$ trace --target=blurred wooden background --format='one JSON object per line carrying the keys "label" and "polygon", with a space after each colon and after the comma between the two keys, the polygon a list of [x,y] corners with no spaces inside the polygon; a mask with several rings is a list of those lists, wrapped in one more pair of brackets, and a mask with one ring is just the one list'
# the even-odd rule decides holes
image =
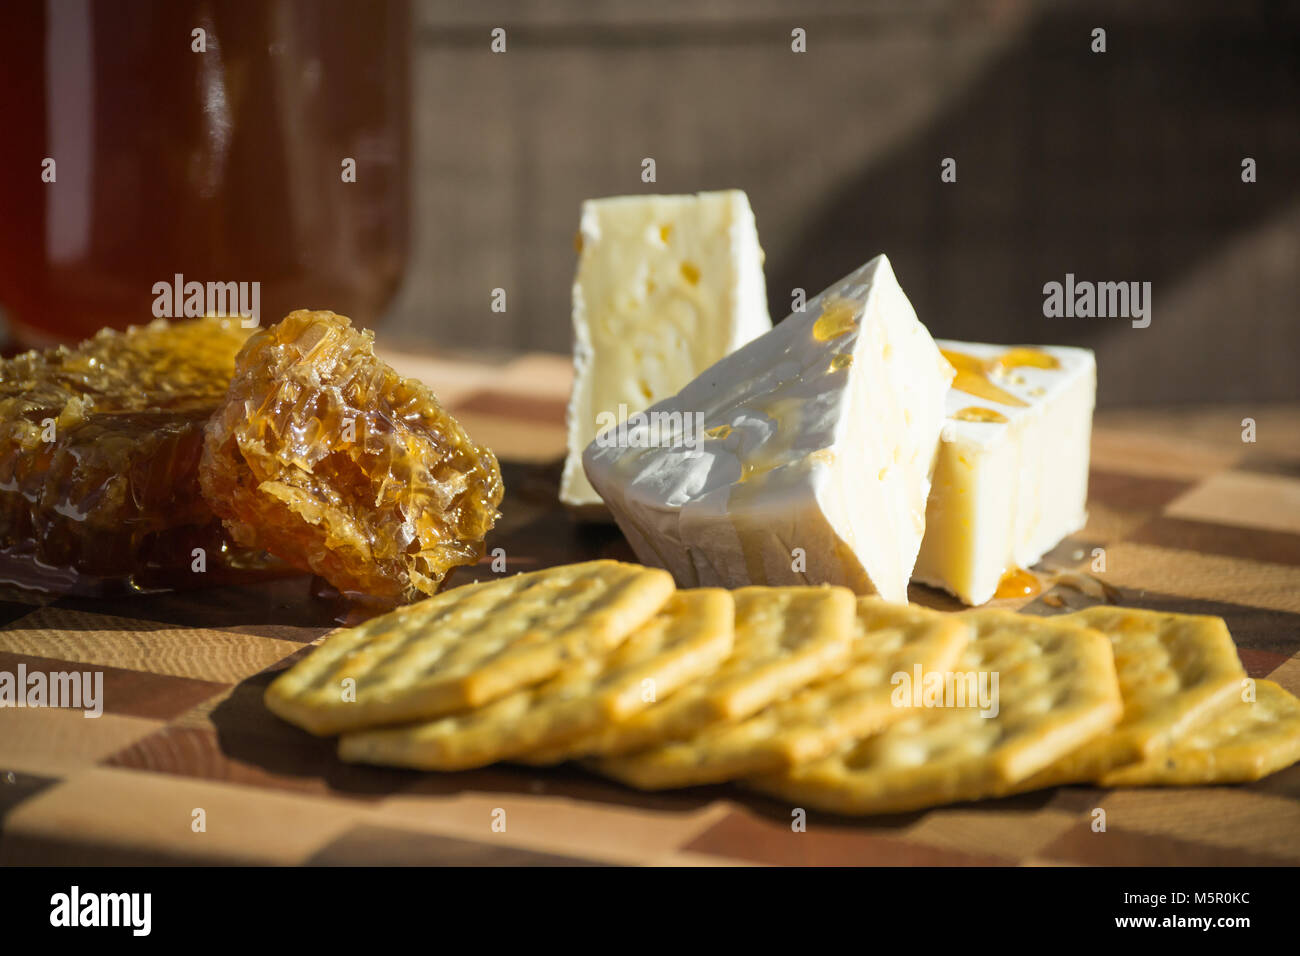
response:
{"label": "blurred wooden background", "polygon": [[[1098,350],[1102,404],[1285,399],[1300,396],[1296,304],[1300,299],[1298,3],[891,0],[666,0],[658,3],[417,0],[415,8],[414,236],[406,281],[384,329],[388,338],[423,348],[570,349],[569,295],[579,203],[591,196],[741,187],[756,210],[774,319],[787,314],[792,287],[816,291],[880,251],[888,253],[921,318],[938,337],[1083,344]],[[1042,285],[1068,273],[1095,281],[1151,281],[1152,324],[1138,330],[1122,319],[1049,319],[1042,316]],[[1107,29],[1107,53],[1090,52],[1092,28]],[[957,159],[957,183],[940,182],[942,158]],[[1241,182],[1241,160],[1257,159],[1258,183]],[[642,158],[656,159],[658,183],[641,183]],[[507,53],[489,49],[492,28],[507,30]],[[508,311],[490,311],[491,289],[507,290]],[[795,26],[807,31],[807,53],[789,49]]]}

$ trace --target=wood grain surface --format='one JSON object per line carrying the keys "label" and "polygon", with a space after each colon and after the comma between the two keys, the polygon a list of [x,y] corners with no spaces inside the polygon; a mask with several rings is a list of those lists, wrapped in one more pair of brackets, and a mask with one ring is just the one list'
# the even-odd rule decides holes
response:
{"label": "wood grain surface", "polygon": [[[791,832],[791,807],[726,786],[646,795],[567,767],[548,770],[506,766],[459,774],[428,774],[340,764],[331,743],[311,737],[268,714],[260,699],[267,683],[349,615],[347,606],[314,594],[309,578],[296,576],[250,585],[100,601],[55,598],[10,590],[0,595],[0,671],[92,669],[104,673],[104,714],[95,720],[71,710],[0,709],[0,863],[535,864],[1163,864],[1300,864],[1300,765],[1251,785],[1150,791],[1066,787],[999,800],[861,821],[810,813],[806,833]],[[1105,580],[1127,605],[1224,616],[1249,673],[1300,690],[1300,407],[1252,407],[1103,413],[1096,422],[1089,525],[1045,558],[1049,569],[1089,568],[1095,547],[1106,549]],[[565,359],[535,354],[486,362],[405,356],[393,360],[432,384],[475,436],[501,452],[508,494],[489,548],[504,548],[509,572],[600,556],[628,558],[631,552],[615,528],[578,526],[554,503],[570,369]],[[1093,601],[1079,591],[1060,586],[1022,605],[1029,613],[1052,614]],[[912,600],[944,609],[955,605],[939,592],[913,587]],[[452,584],[492,575],[486,563],[458,573]],[[1241,418],[1256,419],[1258,442],[1241,442]],[[1107,811],[1104,834],[1090,827],[1096,807]]]}

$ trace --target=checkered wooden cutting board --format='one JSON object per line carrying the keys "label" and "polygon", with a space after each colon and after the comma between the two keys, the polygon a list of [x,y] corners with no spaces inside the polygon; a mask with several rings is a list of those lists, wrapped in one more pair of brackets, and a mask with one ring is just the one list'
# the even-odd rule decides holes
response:
{"label": "checkered wooden cutting board", "polygon": [[[0,595],[0,671],[93,669],[104,671],[105,714],[93,720],[67,710],[0,709],[0,863],[618,864],[1300,864],[1300,765],[1247,786],[1158,790],[1109,790],[1073,787],[904,815],[853,821],[810,812],[807,833],[791,832],[789,806],[724,786],[645,795],[567,767],[548,770],[504,766],[458,774],[424,774],[340,764],[332,746],[275,719],[260,702],[267,683],[336,625],[347,609],[312,595],[308,578],[298,576],[248,586],[106,601],[44,599],[13,591]],[[1045,559],[1054,568],[1089,568],[1095,547],[1105,549],[1105,580],[1128,605],[1224,616],[1249,673],[1300,691],[1300,407],[1099,414],[1094,432],[1089,525]],[[429,381],[475,436],[505,458],[504,518],[488,546],[505,548],[509,572],[595,557],[632,557],[617,529],[576,526],[555,503],[569,363],[556,357],[530,356],[487,363],[389,356],[404,371]],[[1078,591],[1059,587],[1025,605],[1033,613],[1053,613],[1093,601]],[[913,600],[941,608],[956,606],[939,593],[914,587]],[[1241,442],[1241,418],[1256,419],[1258,442]],[[492,574],[482,566],[459,573],[454,584]],[[1107,810],[1105,833],[1090,828],[1096,807]]]}

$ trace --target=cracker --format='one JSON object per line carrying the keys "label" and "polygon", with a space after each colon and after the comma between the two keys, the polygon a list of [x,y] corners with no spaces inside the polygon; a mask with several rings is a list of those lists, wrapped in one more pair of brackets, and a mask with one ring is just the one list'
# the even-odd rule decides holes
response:
{"label": "cracker", "polygon": [[737,720],[761,709],[769,703],[842,668],[847,660],[852,633],[855,603],[853,592],[841,587],[745,587],[732,592],[735,603],[735,636],[732,654],[714,672],[624,720],[615,722],[598,733],[580,738],[566,747],[543,750],[522,757],[525,763],[552,763],[581,756],[615,756],[690,735],[706,725],[721,720]]}
{"label": "cracker", "polygon": [[607,721],[625,718],[648,705],[653,695],[666,694],[714,669],[732,651],[734,606],[729,592],[718,588],[676,592],[659,612],[607,655],[574,660],[549,680],[498,699],[482,707],[417,724],[352,732],[341,736],[338,753],[344,761],[447,771],[483,766],[538,747],[554,746],[597,728]]}
{"label": "cracker", "polygon": [[1124,707],[1123,717],[1112,731],[1095,739],[1016,787],[1017,791],[1096,780],[1111,769],[1156,755],[1191,727],[1230,703],[1245,675],[1225,623],[1218,617],[1165,613],[1100,605],[1052,619],[1076,623],[1105,633],[1112,643]]}
{"label": "cracker", "polygon": [[[575,658],[607,653],[656,613],[675,590],[671,576],[665,571],[612,561],[597,561],[556,567],[460,587],[331,635],[316,651],[275,680],[265,693],[268,709],[290,722],[318,735],[385,724],[426,719],[483,704],[550,677]],[[348,678],[355,680],[355,699],[348,699],[343,683]]]}
{"label": "cracker", "polygon": [[[1016,780],[1023,779],[1112,725],[1122,710],[1110,644],[1100,633],[1068,623],[996,610],[982,610],[958,615],[974,626],[974,638],[958,658],[957,674],[988,674],[987,690],[993,690],[992,675],[997,674],[996,714],[984,717],[979,706],[918,707],[877,734],[850,743],[832,755],[787,770],[748,779],[753,788],[808,806],[845,814],[900,812],[991,795]],[[961,703],[960,698],[945,693],[945,703]]]}
{"label": "cracker", "polygon": [[1166,750],[1148,759],[1114,769],[1102,775],[1100,782],[1105,787],[1198,785],[1255,781],[1300,760],[1300,700],[1272,681],[1260,680],[1256,682],[1256,699],[1250,702],[1237,698],[1225,707],[1211,714],[1189,730]]}
{"label": "cracker", "polygon": [[741,721],[729,721],[709,725],[695,736],[624,756],[597,761],[596,771],[644,790],[719,782],[784,768],[827,755],[845,741],[873,733],[909,711],[894,703],[893,675],[947,670],[954,664],[968,640],[970,625],[957,617],[913,606],[894,605],[875,597],[859,597],[848,667],[841,673],[815,683]]}

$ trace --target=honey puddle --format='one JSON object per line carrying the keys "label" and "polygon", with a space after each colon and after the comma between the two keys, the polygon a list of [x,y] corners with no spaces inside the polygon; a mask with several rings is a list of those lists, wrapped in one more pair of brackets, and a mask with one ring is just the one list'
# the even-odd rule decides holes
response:
{"label": "honey puddle", "polygon": [[1089,574],[1072,570],[1061,570],[1042,572],[1035,572],[1016,567],[1009,570],[1003,575],[995,592],[994,600],[1002,600],[1034,597],[1042,593],[1042,603],[1053,608],[1065,608],[1069,606],[1064,597],[1055,593],[1047,593],[1058,587],[1070,589],[1098,601],[1111,604],[1120,604],[1121,596],[1118,590]]}
{"label": "honey puddle", "polygon": [[1020,568],[1012,568],[1002,576],[994,595],[995,599],[1005,599],[1037,596],[1042,591],[1042,581],[1035,573]]}

